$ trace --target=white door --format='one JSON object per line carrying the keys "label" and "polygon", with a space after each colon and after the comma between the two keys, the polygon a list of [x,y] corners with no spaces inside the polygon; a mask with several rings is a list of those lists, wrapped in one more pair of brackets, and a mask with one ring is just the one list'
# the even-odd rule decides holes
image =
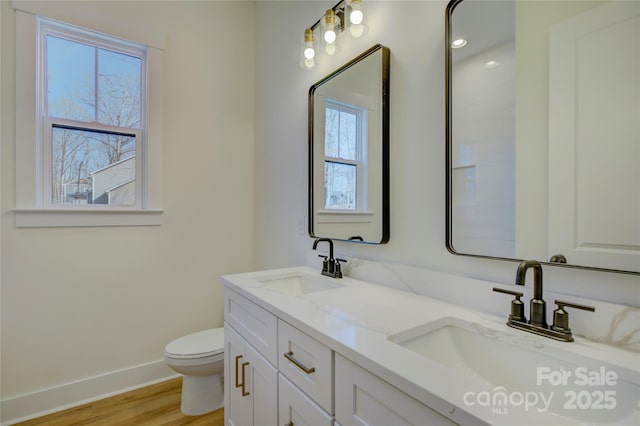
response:
{"label": "white door", "polygon": [[567,258],[567,263],[613,269],[640,271],[640,1],[607,3],[556,25],[550,32],[549,157],[549,256],[561,253]]}

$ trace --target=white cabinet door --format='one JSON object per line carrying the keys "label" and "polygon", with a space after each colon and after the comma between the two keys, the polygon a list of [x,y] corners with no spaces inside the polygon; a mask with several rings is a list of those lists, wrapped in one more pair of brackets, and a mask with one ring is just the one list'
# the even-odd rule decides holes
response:
{"label": "white cabinet door", "polygon": [[[241,385],[242,381],[242,364],[247,361],[243,359],[246,352],[246,343],[229,325],[225,323],[225,369],[224,373],[225,377],[225,405],[224,409],[225,419],[225,423],[229,426],[243,426],[252,424],[253,421],[252,416],[251,398],[243,394]],[[248,366],[245,364],[245,373]]]}
{"label": "white cabinet door", "polygon": [[279,425],[310,426],[332,426],[333,417],[328,414],[319,406],[286,378],[281,374],[279,374]]}
{"label": "white cabinet door", "polygon": [[367,371],[336,353],[335,358],[335,401],[336,421],[345,426],[358,425],[385,426],[392,425],[396,426],[411,425],[421,426],[426,425],[455,425],[453,422]]}
{"label": "white cabinet door", "polygon": [[230,426],[273,425],[277,424],[277,370],[230,326],[225,322],[225,423]]}

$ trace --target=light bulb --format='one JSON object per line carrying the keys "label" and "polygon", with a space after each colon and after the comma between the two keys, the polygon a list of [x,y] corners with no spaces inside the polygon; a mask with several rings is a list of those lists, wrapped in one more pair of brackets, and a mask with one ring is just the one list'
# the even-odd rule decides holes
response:
{"label": "light bulb", "polygon": [[306,47],[304,51],[304,55],[305,59],[313,59],[315,55],[315,50],[311,47]]}
{"label": "light bulb", "polygon": [[315,60],[312,58],[305,58],[305,60],[303,62],[304,66],[309,69],[313,68],[315,64]]}
{"label": "light bulb", "polygon": [[361,0],[352,0],[351,5],[352,9],[350,15],[350,22],[355,25],[360,24],[363,22],[364,15],[363,14]]}
{"label": "light bulb", "polygon": [[304,43],[304,50],[303,54],[306,59],[313,59],[314,56],[316,56],[316,51],[313,47],[313,43],[312,41],[308,41]]}
{"label": "light bulb", "polygon": [[335,42],[337,37],[335,30],[336,24],[337,26],[338,19],[332,9],[327,9],[324,20],[324,30],[323,37],[325,42],[330,44]]}
{"label": "light bulb", "polygon": [[336,40],[336,34],[332,27],[331,29],[327,29],[324,34],[324,38],[325,42],[330,43],[334,43]]}
{"label": "light bulb", "polygon": [[357,25],[357,24],[361,24],[363,20],[363,14],[361,10],[353,10],[351,14],[350,15],[350,19],[351,23]]}

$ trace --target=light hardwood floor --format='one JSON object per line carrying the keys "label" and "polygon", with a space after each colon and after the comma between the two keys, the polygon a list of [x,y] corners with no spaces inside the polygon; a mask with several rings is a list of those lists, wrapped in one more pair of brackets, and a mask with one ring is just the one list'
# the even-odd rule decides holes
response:
{"label": "light hardwood floor", "polygon": [[222,426],[224,422],[224,413],[223,409],[201,416],[186,416],[180,412],[181,388],[182,379],[180,378],[125,393],[49,415],[17,424],[21,426],[33,426],[37,425],[58,426],[84,425],[101,426],[131,426],[146,425],[150,426],[163,425],[177,426],[181,425],[208,426]]}

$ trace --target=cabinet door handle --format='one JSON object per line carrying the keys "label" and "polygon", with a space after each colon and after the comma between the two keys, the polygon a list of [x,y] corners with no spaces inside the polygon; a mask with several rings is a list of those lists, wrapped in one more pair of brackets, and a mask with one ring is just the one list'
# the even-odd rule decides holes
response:
{"label": "cabinet door handle", "polygon": [[239,377],[238,373],[239,369],[239,360],[244,356],[240,355],[237,355],[235,358],[235,387],[238,388],[242,386],[243,386],[239,381]]}
{"label": "cabinet door handle", "polygon": [[245,376],[245,369],[249,364],[249,362],[246,362],[242,363],[242,383],[241,388],[242,386],[242,397],[248,396],[251,393],[247,391],[246,391],[245,387],[246,383]]}
{"label": "cabinet door handle", "polygon": [[311,368],[307,367],[299,361],[292,356],[294,355],[292,351],[290,351],[282,355],[290,361],[307,374],[311,374],[315,372],[315,367],[311,367]]}

